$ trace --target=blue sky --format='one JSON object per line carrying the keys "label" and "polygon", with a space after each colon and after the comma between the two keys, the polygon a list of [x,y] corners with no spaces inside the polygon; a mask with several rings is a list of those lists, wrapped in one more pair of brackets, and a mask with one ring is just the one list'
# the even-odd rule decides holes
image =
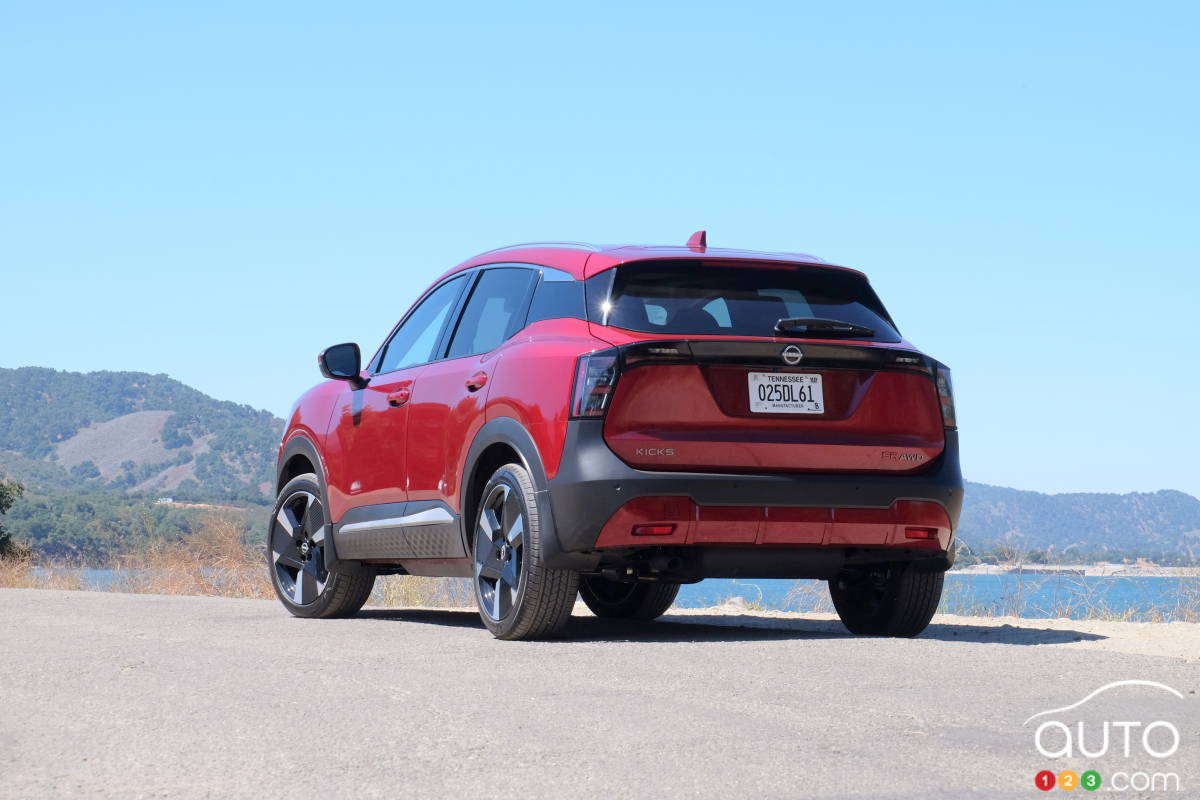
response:
{"label": "blue sky", "polygon": [[1041,491],[1180,489],[1200,495],[1196,306],[1200,285],[1200,63],[1196,4],[1062,3],[746,3],[715,5],[269,3],[109,5],[0,2],[0,365],[165,372],[209,394],[283,413],[318,377],[313,356],[326,344],[355,339],[371,350],[430,278],[475,252],[521,240],[678,243],[701,227],[713,245],[811,252],[867,271],[907,338],[954,367],[968,478]]}

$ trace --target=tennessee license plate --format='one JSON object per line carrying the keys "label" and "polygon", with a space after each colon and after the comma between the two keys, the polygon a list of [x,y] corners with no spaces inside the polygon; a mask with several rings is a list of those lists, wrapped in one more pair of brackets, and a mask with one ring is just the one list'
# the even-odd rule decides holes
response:
{"label": "tennessee license plate", "polygon": [[749,372],[748,377],[749,401],[751,413],[776,413],[819,414],[824,413],[822,375],[813,374]]}

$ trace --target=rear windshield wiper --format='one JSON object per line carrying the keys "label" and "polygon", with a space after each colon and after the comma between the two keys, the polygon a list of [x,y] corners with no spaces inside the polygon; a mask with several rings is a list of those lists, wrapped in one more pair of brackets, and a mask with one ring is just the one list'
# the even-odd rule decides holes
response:
{"label": "rear windshield wiper", "polygon": [[822,318],[786,318],[778,320],[775,326],[775,332],[781,335],[803,337],[875,337],[875,331],[865,326],[838,320]]}

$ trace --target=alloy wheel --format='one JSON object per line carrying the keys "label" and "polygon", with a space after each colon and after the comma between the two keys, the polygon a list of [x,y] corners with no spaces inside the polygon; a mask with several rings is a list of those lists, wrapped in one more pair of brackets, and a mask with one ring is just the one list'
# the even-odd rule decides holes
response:
{"label": "alloy wheel", "polygon": [[270,555],[275,578],[282,593],[296,605],[306,605],[318,599],[323,591],[328,580],[324,558],[325,532],[323,508],[317,497],[309,492],[301,491],[292,495],[283,503],[272,524]]}
{"label": "alloy wheel", "polygon": [[484,500],[478,517],[474,550],[475,576],[481,606],[491,619],[498,621],[507,616],[517,601],[520,587],[524,537],[526,529],[526,517],[516,491],[502,483],[493,487]]}

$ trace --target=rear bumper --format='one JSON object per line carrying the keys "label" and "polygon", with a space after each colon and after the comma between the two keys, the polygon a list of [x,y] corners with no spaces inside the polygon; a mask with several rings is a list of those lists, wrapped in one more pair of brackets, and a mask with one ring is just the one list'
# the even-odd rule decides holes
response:
{"label": "rear bumper", "polygon": [[[946,430],[945,450],[925,472],[914,475],[809,474],[722,474],[636,470],[623,463],[603,441],[601,421],[584,420],[570,422],[561,469],[548,486],[560,554],[603,554],[607,548],[717,546],[762,549],[790,548],[825,549],[871,548],[938,556],[949,566],[953,531],[957,528],[963,495],[956,430]],[[668,535],[634,535],[633,525],[655,523],[674,526]],[[906,537],[906,526],[935,529],[932,539],[914,540]]]}

